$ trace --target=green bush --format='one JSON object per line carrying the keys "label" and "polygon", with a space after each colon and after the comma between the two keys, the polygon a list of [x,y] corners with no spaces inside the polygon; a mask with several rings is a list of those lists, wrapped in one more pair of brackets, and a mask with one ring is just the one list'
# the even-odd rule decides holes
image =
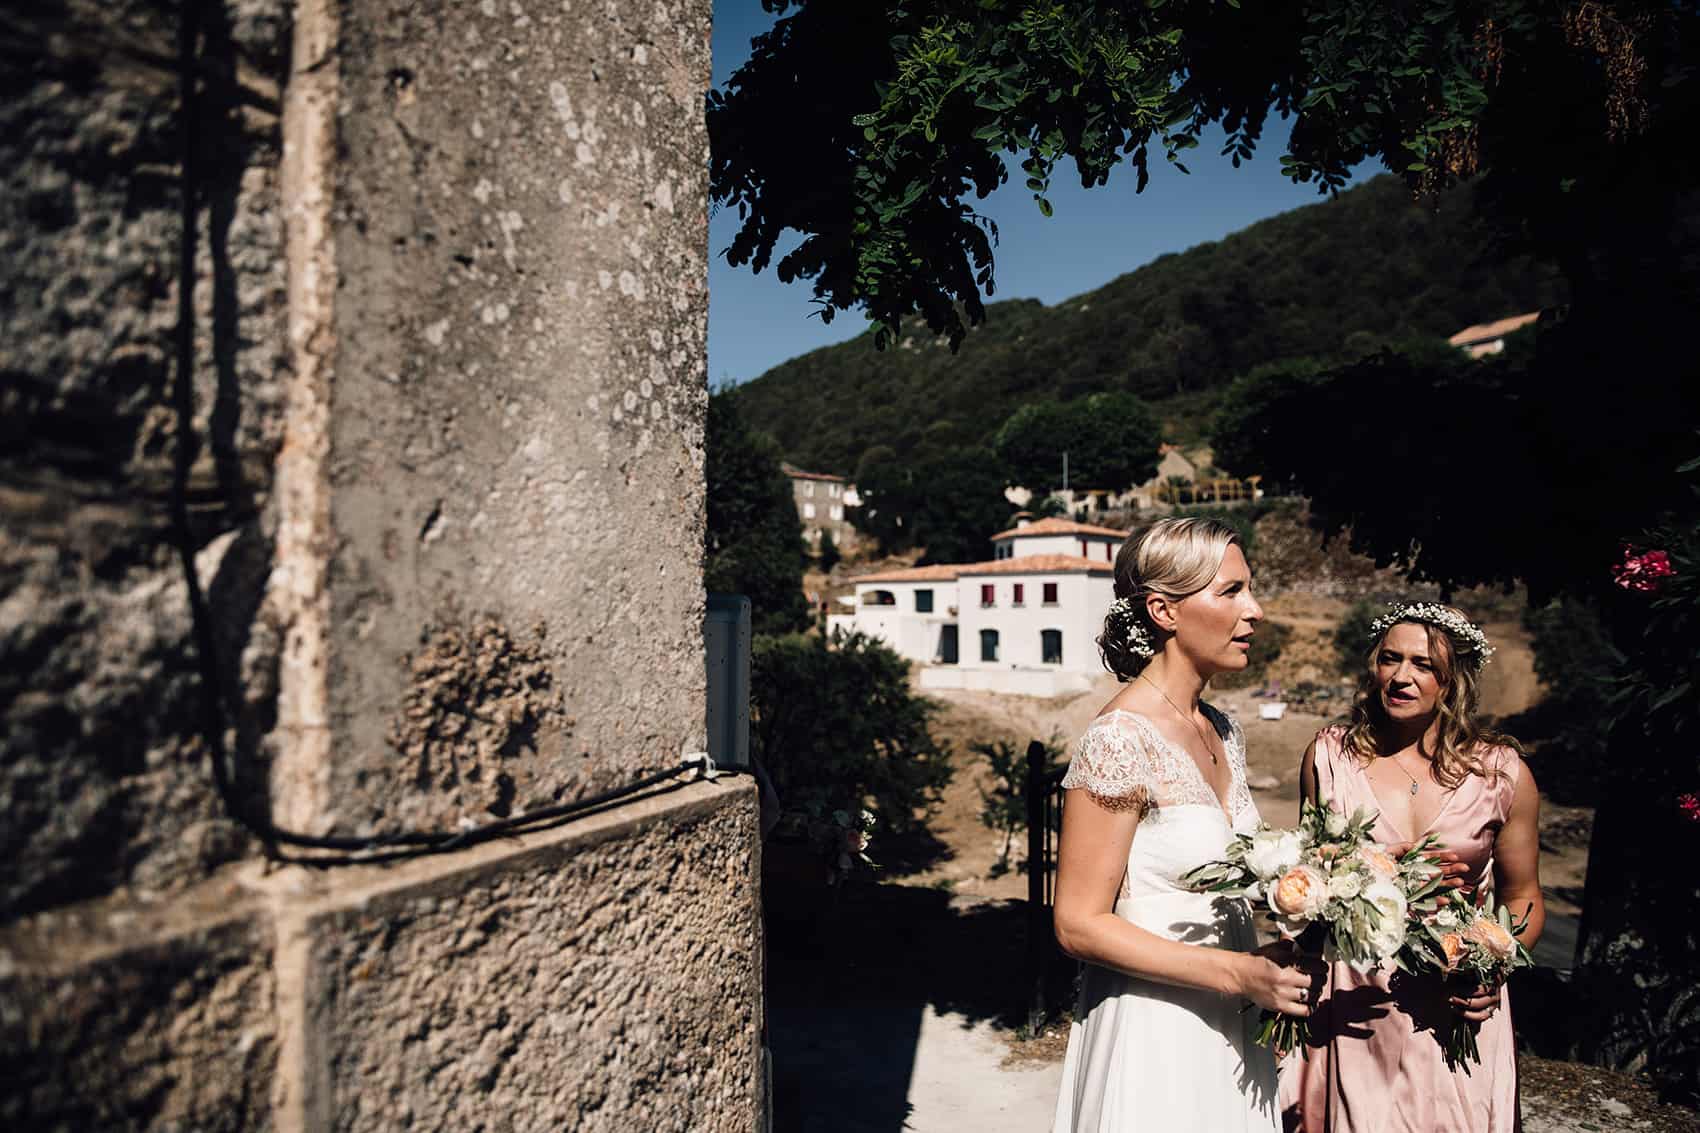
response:
{"label": "green bush", "polygon": [[1214,687],[1229,689],[1262,685],[1266,680],[1269,666],[1279,658],[1292,633],[1291,627],[1284,623],[1265,619],[1258,625],[1250,648],[1247,668],[1234,672],[1219,674],[1212,682]]}
{"label": "green bush", "polygon": [[904,835],[919,828],[952,774],[947,752],[928,732],[935,705],[910,691],[908,662],[876,640],[858,633],[827,640],[817,635],[756,636],[752,649],[751,692],[751,738],[753,751],[770,776],[784,812],[819,814],[872,808],[880,831]]}
{"label": "green bush", "polygon": [[[992,873],[998,876],[1008,871],[1010,854],[1015,834],[1025,829],[1027,824],[1027,755],[1025,746],[1019,748],[1005,739],[993,742],[975,742],[970,749],[986,760],[992,773],[992,786],[979,788],[982,799],[981,821],[988,829],[1004,834],[1004,843]],[[1054,736],[1044,744],[1047,770],[1058,765],[1064,757],[1063,744]]]}
{"label": "green bush", "polygon": [[1340,675],[1356,678],[1362,672],[1369,645],[1373,621],[1384,611],[1382,607],[1367,601],[1357,601],[1343,614],[1333,634],[1333,639]]}
{"label": "green bush", "polygon": [[809,625],[809,609],[800,584],[807,554],[789,480],[781,469],[778,451],[771,439],[752,430],[741,417],[734,392],[722,390],[709,397],[705,434],[706,456],[706,534],[704,552],[704,584],[709,591],[742,594],[751,600],[753,629],[757,633],[799,632]]}
{"label": "green bush", "polygon": [[841,553],[830,532],[823,530],[819,542],[817,557],[817,562],[820,570],[830,573],[841,560]]}
{"label": "green bush", "polygon": [[1239,536],[1243,552],[1249,560],[1254,556],[1256,545],[1256,522],[1279,506],[1275,501],[1259,500],[1236,506],[1203,505],[1180,507],[1173,512],[1174,516],[1214,518],[1228,524]]}

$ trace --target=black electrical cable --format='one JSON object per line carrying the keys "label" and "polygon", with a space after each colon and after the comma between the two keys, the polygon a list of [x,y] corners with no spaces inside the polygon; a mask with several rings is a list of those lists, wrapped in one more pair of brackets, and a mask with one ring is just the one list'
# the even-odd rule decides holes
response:
{"label": "black electrical cable", "polygon": [[215,789],[229,816],[265,844],[269,855],[279,857],[278,846],[342,852],[341,858],[311,857],[289,859],[315,865],[369,863],[450,851],[594,812],[694,769],[714,770],[707,757],[691,758],[600,794],[453,831],[397,831],[369,836],[312,835],[277,827],[267,816],[253,815],[233,784],[224,741],[225,719],[217,642],[195,560],[196,548],[188,510],[188,481],[200,445],[194,428],[195,294],[200,172],[195,133],[200,107],[198,79],[202,0],[184,0],[178,36],[182,179],[179,279],[172,398],[177,425],[170,510],[176,548],[185,577],[197,665],[202,686],[201,729],[207,745]]}

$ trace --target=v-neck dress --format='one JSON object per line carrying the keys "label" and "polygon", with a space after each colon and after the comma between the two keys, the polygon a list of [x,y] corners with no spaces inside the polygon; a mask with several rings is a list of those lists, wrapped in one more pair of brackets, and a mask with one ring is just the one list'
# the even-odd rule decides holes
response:
{"label": "v-neck dress", "polygon": [[[1241,1010],[1244,1000],[1207,990],[1158,984],[1094,964],[1084,964],[1053,1126],[1055,1133],[1205,1130],[1215,1133],[1274,1133],[1278,1128],[1275,1066],[1270,1052],[1254,1043],[1259,1013]],[[1235,833],[1254,832],[1260,820],[1246,783],[1244,733],[1229,718],[1206,706],[1207,715],[1224,740],[1231,775],[1226,800],[1217,796],[1191,755],[1168,741],[1146,717],[1119,709],[1103,714],[1089,726],[1075,750],[1062,785],[1083,790],[1104,806],[1140,812],[1114,914],[1157,935],[1186,942],[1246,952],[1258,943],[1246,902],[1188,890],[1178,880],[1185,872],[1221,856]]]}
{"label": "v-neck dress", "polygon": [[[1508,990],[1500,991],[1500,1009],[1480,1024],[1477,1039],[1482,1061],[1468,1072],[1448,1070],[1437,1030],[1451,1023],[1450,992],[1438,976],[1405,974],[1388,965],[1364,975],[1336,962],[1310,1023],[1311,1045],[1305,1058],[1293,1053],[1282,1066],[1281,1093],[1286,1129],[1310,1133],[1509,1133],[1520,1128],[1517,1072]],[[1378,819],[1372,835],[1385,844],[1415,841],[1431,832],[1468,867],[1467,886],[1491,885],[1492,854],[1497,835],[1508,817],[1521,763],[1513,751],[1495,748],[1484,761],[1492,775],[1471,775],[1453,792],[1426,831],[1403,831],[1385,817]],[[1361,762],[1343,751],[1343,728],[1324,729],[1316,738],[1315,763],[1320,797],[1337,813],[1349,814],[1358,807],[1381,810]]]}

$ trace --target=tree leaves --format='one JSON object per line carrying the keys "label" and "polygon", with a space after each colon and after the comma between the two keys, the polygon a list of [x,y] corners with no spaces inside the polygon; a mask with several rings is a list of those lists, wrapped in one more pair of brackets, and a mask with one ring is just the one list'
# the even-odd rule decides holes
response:
{"label": "tree leaves", "polygon": [[1018,155],[1038,209],[1050,217],[1049,178],[1058,161],[1072,157],[1086,186],[1100,185],[1129,163],[1139,190],[1149,181],[1145,152],[1155,139],[1176,169],[1207,124],[1223,122],[1233,142],[1223,153],[1237,165],[1253,155],[1259,125],[1271,111],[1298,114],[1284,173],[1334,193],[1364,158],[1380,157],[1426,193],[1486,161],[1482,133],[1505,59],[1546,50],[1567,9],[1555,0],[1492,0],[1483,6],[1436,0],[1394,6],[1363,0],[1330,0],[1309,4],[989,4],[976,0],[889,0],[853,5],[817,2],[776,5],[787,14],[708,104],[712,195],[717,203],[738,205],[745,223],[726,252],[730,261],[762,271],[786,228],[805,233],[804,247],[782,261],[789,277],[813,279],[821,313],[861,306],[888,343],[905,317],[917,315],[955,346],[985,316],[981,293],[993,276],[971,251],[966,195],[985,196],[1005,181],[1004,155]]}

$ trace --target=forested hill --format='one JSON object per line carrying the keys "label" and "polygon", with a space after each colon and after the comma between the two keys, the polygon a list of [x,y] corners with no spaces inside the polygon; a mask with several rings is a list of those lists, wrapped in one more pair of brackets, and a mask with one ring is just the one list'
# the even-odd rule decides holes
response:
{"label": "forested hill", "polygon": [[[871,334],[789,360],[739,388],[738,400],[749,423],[775,437],[788,459],[806,468],[850,474],[867,446],[889,443],[905,456],[931,426],[935,439],[960,446],[988,438],[1009,414],[1028,401],[1071,398],[1102,390],[1127,390],[1156,403],[1217,388],[1259,363],[1306,355],[1327,359],[1359,356],[1385,343],[1414,338],[1444,338],[1465,326],[1550,304],[1558,299],[1556,273],[1527,259],[1496,254],[1467,187],[1450,194],[1433,210],[1414,204],[1398,179],[1384,175],[1328,201],[1276,216],[1218,241],[1166,256],[1091,292],[1050,307],[1029,299],[995,303],[955,356],[921,327],[884,352],[875,350]],[[1193,406],[1207,398],[1184,397],[1174,404]]]}

